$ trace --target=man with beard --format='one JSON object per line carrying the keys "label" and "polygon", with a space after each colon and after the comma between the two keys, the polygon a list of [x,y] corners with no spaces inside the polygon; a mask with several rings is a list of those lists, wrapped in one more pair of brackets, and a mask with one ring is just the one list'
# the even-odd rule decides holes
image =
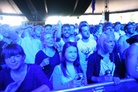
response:
{"label": "man with beard", "polygon": [[121,58],[123,53],[130,45],[126,42],[127,39],[134,35],[135,35],[136,32],[135,29],[134,25],[130,22],[131,23],[126,24],[125,26],[125,30],[126,34],[121,36],[120,37],[118,40],[118,50],[120,54]]}

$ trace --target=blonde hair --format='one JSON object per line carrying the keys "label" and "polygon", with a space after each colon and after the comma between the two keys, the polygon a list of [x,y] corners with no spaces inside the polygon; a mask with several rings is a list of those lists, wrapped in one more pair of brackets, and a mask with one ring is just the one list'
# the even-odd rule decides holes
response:
{"label": "blonde hair", "polygon": [[45,48],[45,44],[43,43],[46,35],[47,35],[51,34],[53,37],[54,40],[54,34],[50,32],[43,32],[40,38],[42,44],[42,48]]}
{"label": "blonde hair", "polygon": [[106,39],[114,37],[115,39],[115,36],[113,32],[109,33],[111,34],[102,33],[98,39],[97,45],[97,49],[103,49],[103,45]]}
{"label": "blonde hair", "polygon": [[41,42],[43,42],[45,37],[45,35],[52,34],[54,37],[53,33],[48,31],[49,32],[42,32],[42,34],[40,38]]}

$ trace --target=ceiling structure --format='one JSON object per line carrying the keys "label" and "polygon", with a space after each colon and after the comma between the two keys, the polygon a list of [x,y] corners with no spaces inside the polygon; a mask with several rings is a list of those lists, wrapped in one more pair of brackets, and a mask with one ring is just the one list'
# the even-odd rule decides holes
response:
{"label": "ceiling structure", "polygon": [[[138,0],[101,0],[96,0],[95,7],[95,11],[94,12],[95,14],[99,14],[103,12],[105,8],[106,4],[106,1],[107,1],[107,3],[108,9],[110,13],[121,13],[125,12],[138,11]],[[85,10],[85,14],[91,14],[92,10],[91,5],[92,7],[91,3],[90,5],[86,11]]]}
{"label": "ceiling structure", "polygon": [[[30,21],[44,21],[46,17],[53,15],[62,16],[79,16],[85,14],[92,14],[92,5],[91,5],[93,0],[0,0],[0,15],[7,15],[26,16],[26,18]],[[107,5],[108,5],[109,12],[112,13],[126,12],[131,11],[138,11],[138,0],[96,0],[95,6],[95,10],[93,14],[100,14],[104,11],[106,3],[106,1],[108,1]]]}

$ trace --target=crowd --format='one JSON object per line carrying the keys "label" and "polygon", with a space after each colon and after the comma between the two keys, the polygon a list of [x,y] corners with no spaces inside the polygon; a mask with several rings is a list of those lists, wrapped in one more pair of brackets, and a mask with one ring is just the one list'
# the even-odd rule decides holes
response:
{"label": "crowd", "polygon": [[138,48],[138,24],[134,22],[130,22],[126,24],[122,24],[119,22],[112,23],[107,21],[103,23],[100,23],[96,25],[91,25],[86,22],[88,21],[82,21],[78,24],[63,24],[59,20],[58,23],[54,25],[51,24],[41,25],[28,24],[24,23],[18,27],[13,27],[6,24],[0,24],[0,85],[0,91],[11,92],[28,92],[32,91],[35,92],[39,92],[53,90],[65,89],[70,88],[79,87],[91,84],[114,81],[115,85],[119,83],[120,79],[125,78],[138,78],[138,54],[137,56]]}

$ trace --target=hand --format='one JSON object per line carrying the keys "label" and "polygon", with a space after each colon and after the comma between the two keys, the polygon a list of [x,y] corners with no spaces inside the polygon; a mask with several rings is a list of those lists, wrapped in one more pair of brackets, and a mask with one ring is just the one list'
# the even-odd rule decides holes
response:
{"label": "hand", "polygon": [[41,66],[43,67],[49,64],[50,62],[49,63],[49,58],[47,58],[43,60],[40,65]]}
{"label": "hand", "polygon": [[80,73],[74,78],[73,83],[74,87],[79,87],[85,84],[84,77],[85,76],[81,73]]}
{"label": "hand", "polygon": [[22,82],[20,81],[16,81],[12,83],[11,83],[6,87],[5,92],[16,92],[19,87],[20,86]]}
{"label": "hand", "polygon": [[120,78],[118,77],[113,77],[113,80],[115,84],[119,84],[120,82]]}
{"label": "hand", "polygon": [[108,82],[113,81],[113,77],[112,76],[104,75],[105,76],[101,76],[100,79],[101,82]]}
{"label": "hand", "polygon": [[72,86],[75,87],[80,87],[82,83],[81,78],[80,80],[76,79],[74,79],[73,82]]}
{"label": "hand", "polygon": [[55,42],[54,46],[58,51],[62,51],[62,44],[59,40],[59,42]]}
{"label": "hand", "polygon": [[62,23],[61,20],[58,20],[57,26],[60,27],[62,27]]}

